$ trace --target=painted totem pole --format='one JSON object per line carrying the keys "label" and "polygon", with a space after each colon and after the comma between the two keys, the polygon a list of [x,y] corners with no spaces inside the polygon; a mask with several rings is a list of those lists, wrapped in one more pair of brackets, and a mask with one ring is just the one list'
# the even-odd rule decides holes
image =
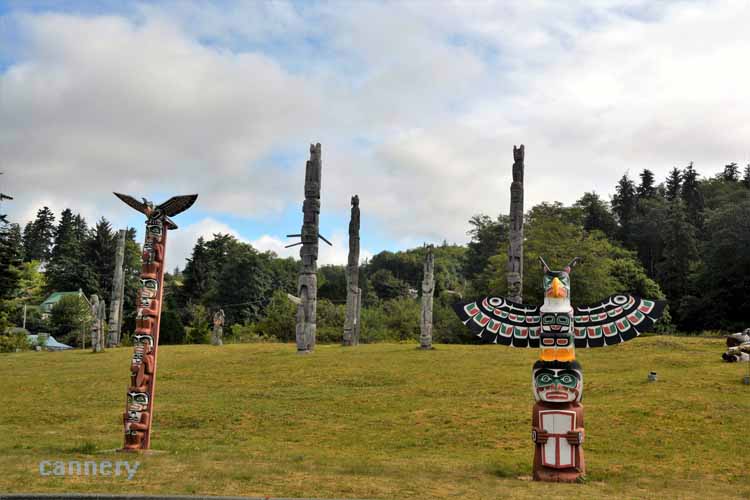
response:
{"label": "painted totem pole", "polygon": [[524,171],[524,157],[525,151],[524,144],[513,148],[514,163],[512,169],[513,181],[510,188],[511,193],[510,212],[510,237],[507,270],[508,292],[507,299],[512,302],[521,303],[523,286],[523,221],[524,189],[523,185]]}
{"label": "painted totem pole", "polygon": [[308,353],[313,351],[316,338],[317,278],[318,238],[331,245],[331,243],[319,234],[319,221],[322,161],[321,163],[321,144],[310,145],[310,159],[306,164],[306,170],[304,190],[305,198],[302,209],[303,213],[303,223],[300,234],[287,235],[287,237],[300,237],[301,241],[286,247],[302,245],[300,250],[301,266],[298,282],[298,296],[302,302],[297,307],[296,322],[296,334],[297,352],[302,353]]}
{"label": "painted totem pole", "polygon": [[110,309],[108,329],[108,347],[116,347],[120,342],[121,325],[122,320],[121,316],[124,286],[124,269],[123,269],[126,234],[126,230],[119,230],[118,233],[112,291]]}
{"label": "painted totem pole", "polygon": [[434,264],[433,245],[426,246],[426,255],[423,269],[422,292],[421,318],[420,325],[420,349],[432,349],[433,311],[433,298],[435,285],[434,274]]}
{"label": "painted totem pole", "polygon": [[157,206],[144,199],[142,203],[127,195],[113,193],[120,199],[133,208],[146,215],[146,231],[142,257],[141,285],[137,301],[136,330],[132,340],[134,349],[130,367],[131,379],[127,394],[126,408],[123,415],[124,433],[124,442],[123,451],[141,451],[150,449],[151,428],[156,376],[161,306],[163,294],[163,283],[165,251],[168,230],[177,229],[177,225],[169,218],[190,208],[197,198],[197,195],[176,196]]}
{"label": "painted totem pole", "polygon": [[553,272],[540,257],[543,266],[544,302],[541,306],[519,304],[497,297],[485,297],[473,302],[455,304],[454,309],[463,322],[484,341],[514,347],[531,347],[540,349],[540,358],[534,365],[532,371],[532,386],[536,402],[532,414],[532,439],[535,445],[533,476],[536,481],[572,482],[586,474],[582,445],[585,436],[583,407],[580,403],[583,389],[583,374],[581,366],[575,359],[575,348],[589,348],[615,345],[634,338],[651,327],[662,315],[666,302],[649,300],[626,294],[615,294],[592,306],[572,306],[570,300],[570,272],[578,259],[574,259],[561,271]]}
{"label": "painted totem pole", "polygon": [[212,345],[219,346],[223,345],[223,328],[225,321],[225,314],[222,308],[218,310],[218,311],[214,313],[212,320],[213,322],[212,339],[211,341]]}
{"label": "painted totem pole", "polygon": [[349,246],[348,263],[346,271],[347,291],[346,312],[343,337],[343,346],[349,346],[358,345],[359,341],[360,323],[360,313],[361,291],[359,287],[359,266],[360,244],[359,229],[360,231],[360,220],[359,197],[356,195],[351,198],[351,216],[349,226]]}

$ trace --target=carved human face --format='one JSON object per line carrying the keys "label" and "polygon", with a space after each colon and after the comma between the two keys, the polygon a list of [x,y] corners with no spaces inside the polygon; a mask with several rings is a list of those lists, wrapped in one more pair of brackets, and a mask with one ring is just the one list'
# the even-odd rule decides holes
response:
{"label": "carved human face", "polygon": [[581,398],[583,387],[583,374],[580,366],[577,362],[565,363],[554,363],[536,362],[532,374],[532,380],[535,400],[553,403],[579,402]]}
{"label": "carved human face", "polygon": [[162,240],[162,236],[163,228],[161,224],[153,224],[149,223],[146,227],[146,240],[151,239],[159,242]]}
{"label": "carved human face", "polygon": [[540,351],[540,359],[544,361],[571,361],[575,359],[573,328],[573,317],[572,313],[543,313],[541,318]]}
{"label": "carved human face", "polygon": [[140,412],[148,410],[149,398],[148,393],[138,392],[129,392],[128,395],[127,404],[128,412]]}
{"label": "carved human face", "polygon": [[144,355],[152,351],[153,345],[153,337],[150,335],[142,335],[138,334],[133,337],[134,352],[133,357],[133,363],[140,363],[142,360]]}
{"label": "carved human face", "polygon": [[155,298],[157,296],[158,288],[158,281],[154,279],[141,279],[141,297]]}

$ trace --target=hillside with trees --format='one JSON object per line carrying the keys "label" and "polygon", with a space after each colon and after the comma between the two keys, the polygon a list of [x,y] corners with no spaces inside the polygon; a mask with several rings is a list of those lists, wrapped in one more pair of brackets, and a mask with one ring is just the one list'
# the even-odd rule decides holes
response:
{"label": "hillside with trees", "polygon": [[[562,266],[574,255],[582,258],[571,282],[574,303],[588,304],[615,292],[627,291],[668,301],[669,309],[660,331],[736,330],[747,327],[743,312],[750,309],[750,164],[741,172],[736,163],[727,164],[720,175],[703,179],[692,164],[672,170],[660,183],[648,168],[635,179],[623,174],[608,200],[593,192],[585,193],[571,206],[549,201],[530,208],[525,215],[524,300],[530,303],[542,301],[538,257],[542,255],[552,267]],[[162,328],[163,343],[207,342],[211,314],[221,307],[225,311],[228,336],[239,341],[264,340],[293,341],[295,307],[288,297],[295,294],[299,261],[259,250],[227,234],[216,234],[209,240],[199,238],[184,268],[166,274]],[[37,306],[50,291],[82,291],[86,296],[110,297],[116,233],[104,217],[90,227],[85,219],[68,208],[56,215],[47,207],[41,207],[34,220],[21,225],[3,220],[0,229],[0,313],[6,325],[21,325],[23,305]],[[466,224],[470,241],[464,246],[444,242],[435,248],[435,276],[434,337],[436,342],[463,343],[475,341],[451,311],[451,304],[462,298],[492,294],[505,295],[509,218],[505,215],[476,214]],[[421,247],[397,252],[381,251],[359,267],[363,301],[362,338],[364,342],[413,340],[419,335],[419,293],[425,249]],[[346,278],[344,265],[328,265],[319,267],[318,341],[340,342],[346,298]],[[133,330],[140,252],[134,229],[128,229],[126,238],[124,332]],[[78,314],[73,304],[67,304],[46,320],[35,309],[27,307],[26,327],[30,332],[48,331],[76,344],[67,316]]]}

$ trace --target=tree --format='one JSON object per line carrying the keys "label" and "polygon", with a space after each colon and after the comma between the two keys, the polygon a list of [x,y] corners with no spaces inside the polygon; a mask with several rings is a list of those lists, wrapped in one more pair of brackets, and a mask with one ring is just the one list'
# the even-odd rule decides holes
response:
{"label": "tree", "polygon": [[747,164],[744,170],[744,174],[743,176],[742,183],[744,187],[750,189],[750,163],[748,164]]}
{"label": "tree", "polygon": [[394,299],[406,296],[408,294],[409,286],[407,283],[395,277],[393,273],[388,269],[380,269],[368,277],[373,288],[379,299],[384,300]]}
{"label": "tree", "polygon": [[346,267],[342,265],[323,265],[318,270],[318,299],[326,299],[340,303],[346,301],[347,290],[346,273]]}
{"label": "tree", "polygon": [[637,189],[637,196],[639,200],[641,200],[654,197],[656,194],[656,189],[654,185],[655,181],[654,175],[652,171],[648,169],[644,169],[640,175],[641,182]]}
{"label": "tree", "polygon": [[264,313],[264,315],[256,325],[255,329],[258,334],[269,337],[274,337],[284,342],[292,342],[295,338],[296,318],[295,320],[296,305],[290,301],[285,292],[277,289],[273,294],[271,299]]}
{"label": "tree", "polygon": [[695,236],[695,228],[688,221],[682,200],[676,199],[669,204],[667,215],[663,228],[664,249],[662,258],[657,265],[658,279],[669,301],[671,310],[678,313],[676,320],[680,323],[679,306],[683,296],[687,294],[689,286],[689,279],[698,257],[697,240]]}
{"label": "tree", "polygon": [[15,296],[20,276],[18,268],[21,264],[21,249],[18,239],[18,226],[0,221],[0,301],[11,299]]}
{"label": "tree", "polygon": [[736,162],[732,162],[732,163],[725,165],[723,173],[721,175],[722,179],[728,182],[737,182],[739,179],[739,168]]}
{"label": "tree", "polygon": [[678,168],[674,167],[671,171],[666,181],[666,186],[665,197],[670,203],[679,198],[680,194],[681,184],[682,180],[682,176],[681,172]]}
{"label": "tree", "polygon": [[210,331],[208,312],[204,306],[197,304],[193,304],[190,309],[190,313],[192,318],[187,335],[187,342],[193,344],[205,344],[209,343],[211,330]]}
{"label": "tree", "polygon": [[509,217],[501,215],[494,220],[487,215],[477,214],[468,221],[472,228],[466,233],[472,238],[467,246],[464,270],[464,275],[468,280],[472,280],[484,270],[489,259],[500,251],[502,247],[507,246],[509,238]]}
{"label": "tree", "polygon": [[95,276],[89,264],[85,259],[84,248],[85,241],[81,239],[86,236],[85,223],[80,217],[75,217],[70,209],[65,209],[61,214],[61,218],[55,232],[54,244],[47,269],[47,279],[48,291],[71,291],[81,289],[87,296],[95,292],[98,287]]}
{"label": "tree", "polygon": [[65,343],[78,344],[78,339],[88,335],[93,318],[90,306],[88,302],[83,296],[75,295],[66,295],[59,300],[53,307],[51,312],[50,325],[58,340]]}
{"label": "tree", "polygon": [[86,242],[85,249],[85,259],[95,277],[97,284],[95,291],[100,297],[108,297],[111,292],[114,270],[115,257],[117,241],[110,224],[103,216],[97,223],[92,231],[91,238]]}
{"label": "tree", "polygon": [[578,200],[574,206],[580,209],[583,214],[583,227],[585,231],[600,230],[608,237],[614,237],[617,230],[617,224],[614,217],[606,203],[594,192],[587,192]]}
{"label": "tree", "polygon": [[631,236],[633,231],[632,225],[636,215],[637,201],[635,187],[633,181],[625,174],[618,182],[616,189],[616,193],[612,198],[611,205],[619,226],[617,237],[626,247],[631,248],[633,247]]}
{"label": "tree", "polygon": [[698,178],[698,174],[695,170],[691,161],[683,173],[683,178],[681,194],[682,199],[685,205],[688,220],[697,228],[699,234],[701,234],[703,228],[704,212],[704,199]]}
{"label": "tree", "polygon": [[24,247],[24,258],[26,261],[37,260],[45,262],[50,259],[53,242],[55,235],[55,217],[51,210],[45,206],[37,212],[36,219],[25,226],[23,235]]}

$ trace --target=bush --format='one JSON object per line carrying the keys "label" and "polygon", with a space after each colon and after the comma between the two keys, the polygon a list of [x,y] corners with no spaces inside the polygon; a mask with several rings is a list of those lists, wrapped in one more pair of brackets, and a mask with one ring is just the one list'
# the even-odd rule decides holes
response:
{"label": "bush", "polygon": [[[288,342],[295,341],[296,316],[296,306],[287,296],[285,292],[277,290],[273,295],[269,304],[266,309],[264,317],[252,327],[254,334],[262,337],[275,338],[283,342]],[[232,325],[232,334],[235,335],[235,325]]]}
{"label": "bush", "polygon": [[186,330],[186,334],[187,342],[193,344],[208,344],[210,341],[210,337],[211,331],[209,325],[208,313],[205,307],[201,305],[193,305],[190,310],[192,319],[190,325]]}
{"label": "bush", "polygon": [[243,324],[236,323],[230,327],[230,335],[224,339],[229,343],[256,343],[279,342],[278,338],[272,335],[266,335],[258,331],[258,324],[249,323]]}

